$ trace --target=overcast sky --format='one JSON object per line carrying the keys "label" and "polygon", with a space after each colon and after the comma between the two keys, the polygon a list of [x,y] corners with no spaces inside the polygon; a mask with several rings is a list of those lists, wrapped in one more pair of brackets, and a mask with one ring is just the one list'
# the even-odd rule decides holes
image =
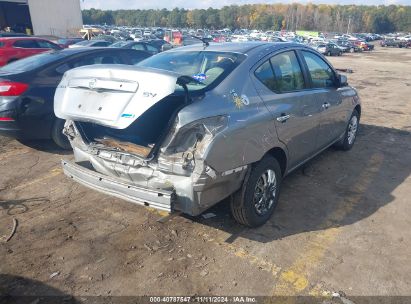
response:
{"label": "overcast sky", "polygon": [[411,0],[368,0],[366,1],[350,0],[284,0],[265,1],[259,0],[148,0],[144,1],[138,0],[81,0],[82,7],[86,9],[92,8],[108,10],[109,9],[113,10],[118,9],[135,9],[166,8],[170,9],[176,7],[189,9],[198,8],[206,8],[210,7],[217,8],[227,5],[235,4],[239,5],[243,4],[264,3],[291,3],[295,2],[304,3],[311,2],[316,3],[339,4],[357,4],[376,5],[384,4],[385,5],[394,4],[411,5]]}

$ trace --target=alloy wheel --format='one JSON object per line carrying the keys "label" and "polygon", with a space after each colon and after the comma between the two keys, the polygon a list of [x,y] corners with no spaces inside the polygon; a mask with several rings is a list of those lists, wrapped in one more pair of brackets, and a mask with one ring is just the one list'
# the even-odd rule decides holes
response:
{"label": "alloy wheel", "polygon": [[253,201],[256,213],[260,216],[265,215],[270,209],[273,205],[275,200],[277,185],[277,181],[275,171],[271,169],[267,169],[260,177],[257,182],[255,188]]}

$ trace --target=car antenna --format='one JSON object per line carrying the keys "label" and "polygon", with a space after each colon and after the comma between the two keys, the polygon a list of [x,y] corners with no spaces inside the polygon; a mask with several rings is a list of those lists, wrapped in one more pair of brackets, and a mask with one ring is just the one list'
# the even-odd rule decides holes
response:
{"label": "car antenna", "polygon": [[199,40],[203,42],[204,49],[209,46],[209,42],[208,38],[202,37],[204,38],[202,38],[192,35],[191,37]]}

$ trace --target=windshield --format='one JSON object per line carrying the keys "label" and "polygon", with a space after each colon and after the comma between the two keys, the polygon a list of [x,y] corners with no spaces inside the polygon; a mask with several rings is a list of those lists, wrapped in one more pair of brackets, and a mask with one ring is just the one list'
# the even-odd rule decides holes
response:
{"label": "windshield", "polygon": [[193,83],[188,85],[188,90],[198,90],[217,85],[243,61],[245,57],[245,55],[227,52],[203,51],[177,51],[173,52],[167,52],[155,55],[144,60],[137,64],[138,66],[147,67],[171,71],[184,75],[193,77]]}
{"label": "windshield", "polygon": [[59,59],[63,58],[66,56],[64,52],[54,51],[50,51],[52,52],[47,52],[32,56],[22,59],[16,61],[8,64],[0,69],[0,72],[8,72],[6,73],[15,72],[24,72],[33,70]]}

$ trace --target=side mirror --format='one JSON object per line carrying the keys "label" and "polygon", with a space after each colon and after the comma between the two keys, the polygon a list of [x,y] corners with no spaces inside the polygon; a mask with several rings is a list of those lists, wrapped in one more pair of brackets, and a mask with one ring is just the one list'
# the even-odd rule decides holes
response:
{"label": "side mirror", "polygon": [[338,74],[337,78],[338,86],[339,87],[343,87],[348,85],[348,81],[346,76],[341,74]]}

